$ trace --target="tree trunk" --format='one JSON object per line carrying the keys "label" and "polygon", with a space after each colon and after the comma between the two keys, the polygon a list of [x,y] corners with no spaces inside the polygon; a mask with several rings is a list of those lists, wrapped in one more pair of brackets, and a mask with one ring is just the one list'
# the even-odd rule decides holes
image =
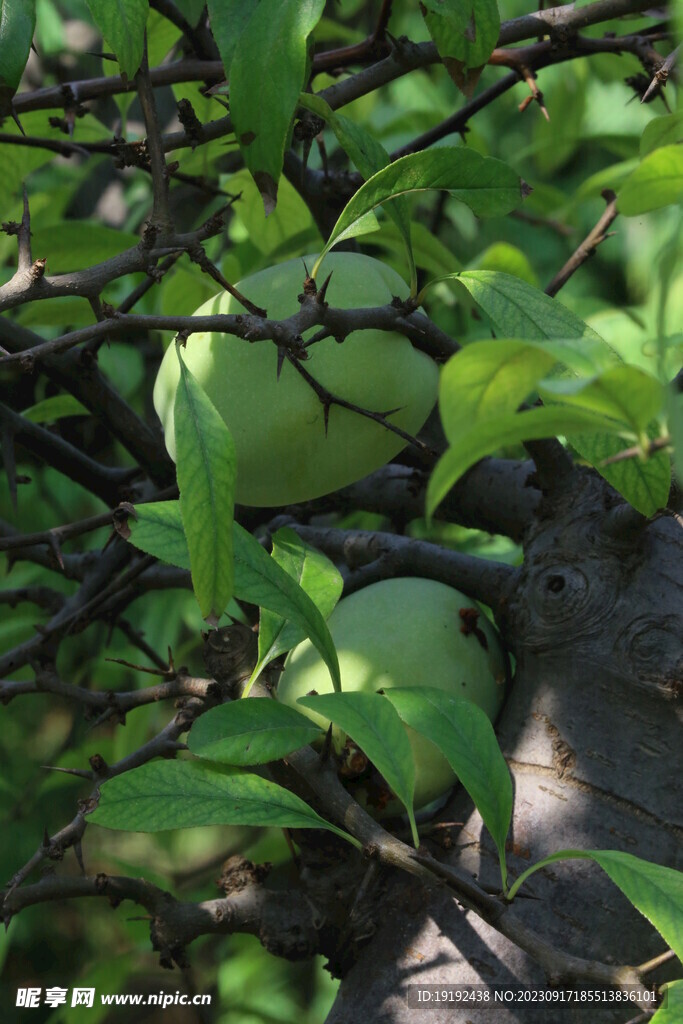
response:
{"label": "tree trunk", "polygon": [[[681,867],[681,781],[668,770],[680,742],[676,700],[683,678],[683,536],[680,518],[668,513],[647,524],[630,511],[595,473],[576,469],[540,506],[524,537],[525,562],[504,599],[498,624],[516,661],[515,679],[496,730],[514,780],[514,810],[508,861],[513,878],[543,856],[565,848],[621,850],[663,865]],[[438,887],[427,889],[412,877],[393,878],[379,913],[377,933],[343,981],[327,1024],[359,1020],[400,1022],[424,1019],[408,986],[477,984],[544,988],[550,981],[536,961]],[[664,940],[594,863],[572,860],[557,863],[532,876],[509,912],[563,952],[612,964],[641,964],[666,951]],[[583,1021],[626,1022],[638,1014],[634,1006],[593,1006],[588,1019],[586,1005],[500,1005],[463,1009],[447,1003],[433,1008],[427,1020],[452,1024],[526,1024]],[[461,789],[438,818],[465,824],[451,828],[452,846],[445,859],[475,875],[484,886],[500,887],[497,856],[479,816]],[[671,976],[671,963],[654,973],[653,981]]]}

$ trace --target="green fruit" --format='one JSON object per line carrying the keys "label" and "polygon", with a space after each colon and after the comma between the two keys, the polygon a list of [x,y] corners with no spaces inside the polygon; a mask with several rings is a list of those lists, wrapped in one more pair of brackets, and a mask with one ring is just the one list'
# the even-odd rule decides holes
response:
{"label": "green fruit", "polygon": [[[328,431],[325,436],[323,405],[311,388],[286,360],[277,381],[277,347],[270,341],[251,343],[232,336],[215,333],[191,335],[184,351],[184,361],[206,391],[233,434],[237,456],[236,501],[245,505],[276,506],[308,500],[348,485],[390,461],[406,444],[400,437],[368,418],[333,405],[330,409]],[[311,346],[305,368],[334,395],[377,413],[397,410],[390,422],[413,435],[421,428],[436,400],[438,371],[435,363],[400,334],[375,330],[355,331],[340,345],[331,337]],[[407,297],[407,286],[397,274],[377,260],[360,254],[334,253],[326,257],[323,272],[333,274],[325,297],[331,306],[351,308],[388,304],[394,295]],[[305,274],[303,259],[294,259],[244,279],[236,286],[246,297],[267,310],[269,318],[282,319],[297,313]],[[154,405],[164,427],[167,449],[175,457],[173,405],[180,372],[174,345],[165,354],[154,389]],[[245,313],[239,303],[225,291],[200,307],[196,314]],[[312,267],[316,256],[307,256],[305,265]]]}
{"label": "green fruit", "polygon": [[[337,649],[343,690],[373,693],[381,688],[427,686],[437,687],[457,697],[468,697],[494,721],[505,696],[506,662],[496,631],[475,603],[460,592],[440,582],[421,578],[396,578],[373,584],[340,601],[327,622]],[[277,699],[298,709],[326,730],[330,721],[297,703],[297,699],[311,692],[328,693],[333,689],[328,669],[308,639],[289,653],[277,690]],[[406,726],[416,766],[415,808],[423,807],[447,791],[457,779],[445,758],[428,739]],[[376,788],[362,787],[355,794],[377,816],[401,813],[397,800],[386,801],[391,794]],[[463,609],[471,609],[470,616],[460,616]]]}

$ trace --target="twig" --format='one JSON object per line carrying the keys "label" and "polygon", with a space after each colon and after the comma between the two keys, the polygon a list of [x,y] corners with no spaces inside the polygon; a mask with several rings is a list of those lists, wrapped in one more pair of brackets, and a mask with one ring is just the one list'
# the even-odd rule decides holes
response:
{"label": "twig", "polygon": [[271,340],[299,357],[305,352],[301,335],[314,326],[323,325],[336,337],[343,338],[355,331],[370,329],[394,331],[404,334],[435,358],[442,359],[458,350],[459,346],[427,318],[420,313],[407,313],[401,308],[391,305],[346,310],[323,306],[311,296],[292,317],[279,321],[246,314],[210,314],[198,316],[165,316],[134,314],[118,315],[29,348],[0,357],[0,365],[20,364],[29,369],[35,364],[86,342],[136,330],[157,330],[181,332],[188,336],[193,333],[213,331],[233,335],[251,343]]}
{"label": "twig", "polygon": [[18,233],[18,257],[17,268],[20,273],[29,272],[33,262],[32,258],[31,243],[30,218],[28,195],[25,184],[23,187],[23,207],[22,218]]}
{"label": "twig", "polygon": [[668,436],[653,439],[644,450],[639,444],[625,449],[601,461],[599,465],[605,466],[620,462],[628,459],[648,457],[657,452],[668,447],[672,444],[672,439]]}
{"label": "twig", "polygon": [[681,48],[683,44],[679,44],[666,58],[662,64],[655,73],[650,84],[641,99],[641,103],[646,103],[655,92],[665,86],[670,74],[676,65]]}
{"label": "twig", "polygon": [[52,548],[55,542],[59,544],[64,541],[84,534],[108,525],[112,526],[112,512],[107,512],[99,515],[80,520],[76,522],[36,533],[0,538],[0,552],[20,548],[25,548],[40,544],[47,544]]}
{"label": "twig", "polygon": [[125,495],[122,491],[139,472],[138,467],[124,468],[103,466],[54,433],[26,419],[0,402],[0,421],[10,426],[16,442],[41,460],[48,459],[54,468],[99,497],[109,505],[116,505]]}
{"label": "twig", "polygon": [[601,194],[607,205],[605,210],[597,223],[545,289],[546,294],[553,298],[580,266],[593,256],[598,246],[610,236],[608,229],[618,215],[616,194],[611,189],[605,189]]}
{"label": "twig", "polygon": [[168,170],[165,161],[160,128],[153,87],[150,78],[147,54],[147,41],[146,34],[141,65],[136,75],[136,88],[147,131],[146,148],[151,168],[153,191],[153,207],[150,221],[158,231],[160,242],[164,240],[173,230],[173,223],[169,206],[169,191]]}
{"label": "twig", "polygon": [[[166,487],[175,479],[175,471],[160,434],[148,426],[122,397],[100,370],[89,353],[70,351],[53,357],[47,356],[41,362],[41,370],[57,386],[68,391],[95,415],[132,456],[135,461],[159,487]],[[0,342],[9,352],[18,356],[42,343],[42,338],[6,317],[0,317]]]}

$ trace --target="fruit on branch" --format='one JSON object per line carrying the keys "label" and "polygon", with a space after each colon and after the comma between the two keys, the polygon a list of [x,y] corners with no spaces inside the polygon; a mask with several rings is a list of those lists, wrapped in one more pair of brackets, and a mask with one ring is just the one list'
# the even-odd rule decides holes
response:
{"label": "fruit on branch", "polygon": [[[426,578],[393,578],[375,583],[341,600],[327,622],[338,652],[343,690],[372,693],[380,689],[426,685],[442,689],[456,697],[466,697],[478,705],[493,722],[503,701],[506,677],[506,659],[495,629],[475,602],[448,585]],[[309,692],[328,693],[333,689],[328,670],[311,641],[306,640],[289,653],[277,690],[277,699],[298,709],[326,730],[330,721],[296,702]],[[446,759],[432,742],[406,725],[416,767],[415,808],[424,807],[451,788],[456,778]],[[377,818],[401,812],[401,806],[374,769],[368,774],[350,742],[342,752],[342,774],[351,775],[353,762],[361,767],[361,778],[349,784],[354,794]],[[346,738],[335,735],[335,746],[339,754]]]}
{"label": "fruit on branch", "polygon": [[[236,501],[245,505],[275,506],[308,500],[348,485],[390,461],[407,444],[401,437],[357,412],[331,405],[326,436],[324,405],[313,389],[286,358],[277,379],[278,348],[271,340],[252,343],[227,334],[191,334],[183,354],[188,367],[202,385],[233,434],[237,456]],[[382,413],[397,410],[388,421],[413,435],[421,428],[436,400],[438,371],[433,361],[398,333],[364,329],[350,334],[340,345],[331,336],[309,347],[304,369],[331,394],[364,409]],[[326,257],[324,270],[333,273],[325,297],[330,306],[350,309],[385,305],[396,295],[406,299],[408,290],[400,276],[377,260],[361,254],[334,253]],[[248,299],[267,310],[268,318],[282,320],[297,313],[305,274],[303,259],[297,258],[247,277],[236,286]],[[173,403],[180,373],[174,345],[165,353],[154,390],[154,405],[163,425],[169,454],[174,457]],[[225,291],[202,305],[196,314],[245,313],[240,304]],[[309,270],[316,256],[304,257]]]}

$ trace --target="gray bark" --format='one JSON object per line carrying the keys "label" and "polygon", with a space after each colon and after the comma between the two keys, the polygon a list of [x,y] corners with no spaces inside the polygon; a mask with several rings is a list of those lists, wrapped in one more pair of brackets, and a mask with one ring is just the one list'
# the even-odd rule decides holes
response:
{"label": "gray bark", "polygon": [[[670,513],[630,530],[624,520],[615,537],[604,529],[616,497],[595,474],[576,470],[564,491],[545,499],[525,537],[525,564],[505,602],[499,624],[516,662],[516,675],[496,731],[513,776],[515,799],[508,865],[514,878],[541,857],[564,848],[621,850],[670,867],[681,867],[681,781],[672,764],[681,739],[676,699],[683,679],[683,536],[680,519]],[[408,986],[418,984],[547,985],[542,969],[528,956],[443,890],[425,888],[416,879],[403,876],[392,880],[377,917],[377,932],[343,980],[327,1024],[366,1021],[501,1024],[625,1022],[638,1015],[635,1007],[533,1006],[461,1009],[446,1005],[426,1011],[408,1005]],[[665,941],[594,863],[565,860],[532,876],[524,890],[536,898],[516,900],[515,913],[530,927],[564,952],[609,963],[638,965],[665,951]],[[494,887],[500,884],[494,848],[467,796],[458,789],[439,819],[465,823],[451,830],[453,845],[444,858]],[[651,976],[653,981],[680,975],[680,963],[672,961]]]}

